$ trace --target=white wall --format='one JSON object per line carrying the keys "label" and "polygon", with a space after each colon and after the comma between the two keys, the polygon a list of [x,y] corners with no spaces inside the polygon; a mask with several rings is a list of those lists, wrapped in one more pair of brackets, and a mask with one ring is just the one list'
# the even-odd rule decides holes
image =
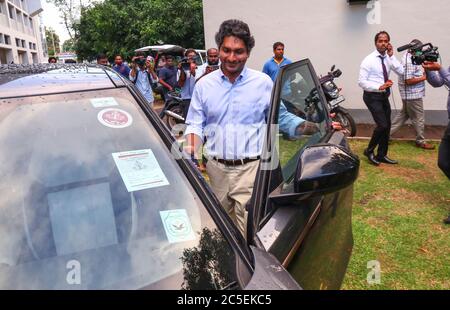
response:
{"label": "white wall", "polygon": [[[285,43],[285,55],[293,61],[305,58],[310,58],[318,74],[327,72],[333,63],[344,72],[337,82],[343,89],[343,93],[347,98],[343,105],[347,108],[366,111],[366,107],[362,101],[362,91],[357,85],[359,66],[363,58],[375,49],[373,40],[376,33],[381,30],[387,30],[391,35],[391,41],[395,48],[417,38],[424,42],[430,42],[439,47],[445,65],[450,65],[450,0],[380,0],[381,13],[380,24],[368,24],[367,17],[371,10],[364,5],[348,5],[347,0],[279,0],[275,1],[265,0],[203,0],[206,48],[215,46],[214,37],[222,21],[232,18],[240,19],[248,23],[256,41],[256,45],[248,62],[249,67],[261,70],[264,62],[272,56],[272,44],[277,40]],[[428,113],[427,122],[445,124],[446,114],[440,112],[445,110],[448,92],[444,88],[434,89],[428,86],[424,109],[432,111]],[[402,107],[397,87],[393,90],[395,100],[391,100],[392,107]],[[390,77],[397,80],[393,72]],[[395,54],[400,58],[399,53]]]}

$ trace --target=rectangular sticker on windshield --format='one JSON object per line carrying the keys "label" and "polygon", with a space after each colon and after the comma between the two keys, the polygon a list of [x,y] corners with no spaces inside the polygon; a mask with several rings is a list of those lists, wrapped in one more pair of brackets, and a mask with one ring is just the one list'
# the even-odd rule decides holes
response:
{"label": "rectangular sticker on windshield", "polygon": [[126,187],[129,193],[130,192],[169,185],[169,183],[164,173],[160,167],[151,149],[146,149],[142,150],[137,150],[124,152],[112,153],[113,158]]}
{"label": "rectangular sticker on windshield", "polygon": [[117,101],[112,97],[107,97],[103,98],[94,98],[90,99],[90,101],[93,107],[96,108],[100,108],[113,106],[117,106],[119,105]]}
{"label": "rectangular sticker on windshield", "polygon": [[195,235],[191,225],[190,220],[187,213],[185,209],[178,209],[174,210],[170,210],[160,211],[160,215],[169,243],[174,243],[195,240]]}

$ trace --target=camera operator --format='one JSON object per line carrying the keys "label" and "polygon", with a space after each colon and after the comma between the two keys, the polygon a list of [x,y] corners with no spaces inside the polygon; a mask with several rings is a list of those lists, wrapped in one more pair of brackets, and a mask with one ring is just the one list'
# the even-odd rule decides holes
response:
{"label": "camera operator", "polygon": [[[450,67],[447,69],[443,68],[438,62],[433,62],[425,61],[422,66],[426,69],[427,75],[427,81],[434,87],[440,87],[444,85],[450,88]],[[449,122],[442,138],[441,143],[439,148],[438,163],[439,168],[443,171],[446,176],[450,179],[450,90],[449,95],[447,102],[447,107]],[[443,221],[447,224],[450,224],[450,216]]]}
{"label": "camera operator", "polygon": [[159,78],[155,75],[153,64],[150,60],[146,60],[144,54],[139,52],[132,58],[132,62],[130,76],[130,80],[133,82],[152,108],[154,99],[151,84],[157,82]]}
{"label": "camera operator", "polygon": [[[398,84],[403,105],[401,111],[397,113],[392,122],[392,125],[390,133],[391,136],[401,128],[409,118],[416,132],[416,146],[425,149],[430,150],[435,148],[435,146],[426,142],[424,135],[424,127],[425,123],[424,118],[423,97],[425,96],[425,86],[426,74],[421,65],[416,64],[412,61],[411,56],[414,55],[414,48],[409,48],[402,58],[402,63],[404,70],[404,75],[399,77]],[[422,43],[416,39],[409,44],[412,46],[422,45]]]}
{"label": "camera operator", "polygon": [[199,75],[197,66],[194,59],[198,56],[194,49],[187,49],[185,53],[185,59],[179,63],[178,68],[180,72],[180,75],[178,80],[178,84],[181,88],[181,97],[183,101],[184,110],[183,113],[183,118],[186,119],[187,114],[192,96],[196,80],[196,76]]}

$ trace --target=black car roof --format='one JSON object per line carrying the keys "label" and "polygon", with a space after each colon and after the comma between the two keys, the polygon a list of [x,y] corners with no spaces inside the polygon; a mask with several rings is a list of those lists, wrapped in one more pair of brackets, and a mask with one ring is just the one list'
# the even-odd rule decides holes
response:
{"label": "black car roof", "polygon": [[10,65],[0,65],[0,98],[7,98],[39,95],[59,93],[122,87],[126,85],[125,80],[112,70],[106,67],[98,65],[78,64],[44,64],[22,65],[12,64]]}

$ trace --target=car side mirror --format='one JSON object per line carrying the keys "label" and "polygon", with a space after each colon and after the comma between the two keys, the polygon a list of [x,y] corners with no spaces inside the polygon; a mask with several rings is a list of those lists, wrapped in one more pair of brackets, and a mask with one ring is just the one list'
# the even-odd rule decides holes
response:
{"label": "car side mirror", "polygon": [[297,164],[296,174],[294,181],[294,193],[300,194],[322,195],[336,191],[351,185],[356,179],[358,175],[360,163],[359,158],[346,149],[337,145],[327,144],[319,144],[307,147],[302,153]]}

